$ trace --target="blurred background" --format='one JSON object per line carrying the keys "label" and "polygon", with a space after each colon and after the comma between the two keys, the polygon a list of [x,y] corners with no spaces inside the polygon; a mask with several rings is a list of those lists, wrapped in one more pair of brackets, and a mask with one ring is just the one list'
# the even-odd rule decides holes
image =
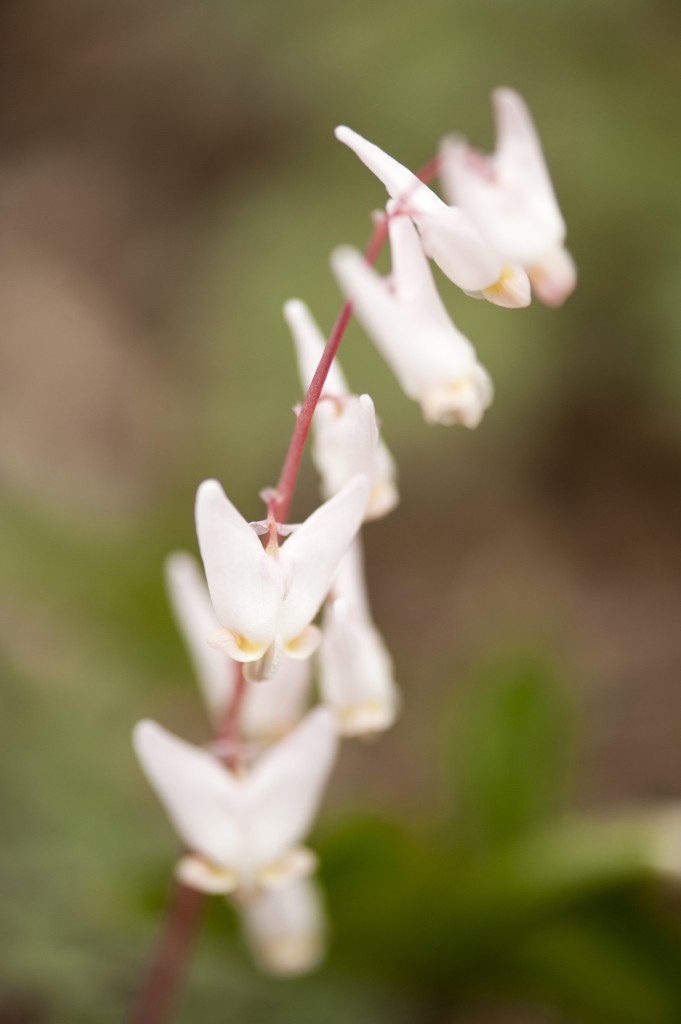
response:
{"label": "blurred background", "polygon": [[[681,916],[676,888],[639,879],[608,832],[609,815],[647,812],[681,796],[681,303],[681,151],[678,146],[680,8],[673,0],[349,1],[333,5],[249,0],[5,0],[0,8],[0,478],[4,497],[0,525],[0,1023],[120,1021],[156,932],[177,842],[133,758],[129,730],[144,715],[201,742],[209,731],[164,596],[160,566],[168,550],[195,547],[191,506],[198,481],[215,474],[248,518],[261,518],[260,488],[275,483],[301,395],[280,306],[291,296],[304,298],[326,330],[340,307],[327,256],[337,243],[364,244],[384,189],[331,134],[345,122],[413,168],[430,159],[445,131],[461,130],[483,149],[492,147],[491,89],[506,84],[524,94],[538,124],[580,273],[579,288],[563,310],[503,311],[444,288],[449,307],[493,376],[498,396],[478,432],[427,427],[356,325],[343,343],[342,363],[353,387],[372,394],[401,473],[402,505],[365,534],[374,615],[394,654],[405,707],[395,730],[373,745],[345,744],[317,834],[335,929],[329,966],[304,981],[264,981],[250,965],[228,909],[214,902],[178,1021],[518,1024],[677,1024],[681,1019]],[[293,517],[302,518],[317,502],[314,474],[306,465]]]}

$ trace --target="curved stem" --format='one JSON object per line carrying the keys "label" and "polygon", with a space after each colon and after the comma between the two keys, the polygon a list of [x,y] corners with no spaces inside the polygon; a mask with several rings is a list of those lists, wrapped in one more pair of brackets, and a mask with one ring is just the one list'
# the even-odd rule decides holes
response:
{"label": "curved stem", "polygon": [[186,970],[191,950],[198,936],[200,922],[206,899],[204,894],[175,882],[163,927],[151,959],[144,982],[128,1017],[128,1024],[161,1024],[168,1019],[177,995],[183,975]]}

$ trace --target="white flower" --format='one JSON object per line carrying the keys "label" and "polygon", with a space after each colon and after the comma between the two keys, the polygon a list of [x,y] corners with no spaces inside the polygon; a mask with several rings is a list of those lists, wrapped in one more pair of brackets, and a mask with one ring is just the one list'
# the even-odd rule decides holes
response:
{"label": "white flower", "polygon": [[265,549],[254,530],[233,506],[216,480],[205,481],[198,489],[196,506],[197,533],[212,603],[222,628],[212,635],[210,642],[238,661],[247,663],[246,674],[253,679],[267,678],[275,673],[282,653],[294,658],[308,658],[319,643],[319,630],[311,623],[329,589],[340,559],[360,527],[368,501],[369,481],[362,475],[348,482],[341,492],[319,508],[280,546],[273,536]]}
{"label": "white flower", "polygon": [[320,888],[312,878],[301,878],[279,888],[258,891],[239,902],[238,909],[246,936],[255,960],[263,970],[275,975],[286,976],[302,974],[316,967],[323,958],[326,944],[326,921]]}
{"label": "white flower", "polygon": [[407,395],[420,402],[426,421],[446,424],[461,423],[470,428],[477,426],[492,399],[493,391],[489,375],[478,362],[472,345],[454,325],[439,296],[426,258],[419,243],[415,229],[407,217],[395,215],[389,222],[392,262],[392,276],[384,280],[366,263],[359,252],[346,248],[337,249],[332,257],[332,266],[343,292],[354,303],[356,315],[394,372]]}
{"label": "white flower", "polygon": [[336,138],[351,148],[367,167],[382,181],[391,197],[400,202],[400,209],[413,219],[419,231],[424,249],[451,281],[468,293],[486,298],[496,304],[508,307],[528,306],[531,297],[529,281],[522,268],[505,263],[497,250],[487,241],[467,214],[458,207],[447,205],[414,174],[380,149],[347,127],[341,126],[335,129]]}
{"label": "white flower", "polygon": [[135,727],[133,739],[138,758],[150,782],[161,799],[178,834],[191,852],[179,860],[175,874],[184,884],[208,893],[228,893],[237,889],[272,888],[313,872],[316,862],[314,855],[299,844],[309,830],[337,752],[338,739],[332,715],[324,707],[313,710],[287,737],[270,747],[245,776],[236,776],[213,755],[178,738],[151,721],[142,721]]}
{"label": "white flower", "polygon": [[[222,720],[232,699],[241,666],[221,650],[209,645],[208,639],[219,627],[202,572],[195,559],[182,551],[171,555],[166,562],[167,587],[177,623],[192,661],[204,700],[212,720],[217,724]],[[311,686],[311,661],[285,658],[278,671],[276,682],[266,686],[248,682],[241,710],[241,731],[249,738],[275,737],[288,731],[301,717],[308,700]]]}
{"label": "white flower", "polygon": [[341,733],[350,736],[375,733],[386,729],[393,724],[398,708],[398,695],[394,680],[392,661],[382,638],[371,618],[363,577],[362,553],[359,540],[356,540],[344,557],[334,582],[332,594],[324,610],[322,642],[319,651],[321,693],[324,701],[336,714]]}
{"label": "white flower", "polygon": [[[399,498],[395,481],[396,472],[393,458],[379,434],[373,402],[368,395],[357,396],[350,393],[337,359],[333,359],[313,421],[314,434],[313,459],[322,479],[322,493],[327,499],[338,493],[351,477],[359,473],[369,476],[371,488],[365,519],[370,520],[384,516],[397,505]],[[324,351],[325,341],[307,306],[302,301],[292,300],[284,305],[284,314],[294,339],[302,387],[307,390]]]}
{"label": "white flower", "polygon": [[564,247],[566,227],[557,202],[535,126],[523,99],[513,90],[505,88],[493,92],[497,140],[495,153],[485,158],[457,136],[445,139],[441,149],[443,187],[448,200],[460,204],[484,237],[507,260],[519,264],[527,270],[534,289],[541,301],[551,306],[560,305],[575,288],[576,270],[571,257]]}

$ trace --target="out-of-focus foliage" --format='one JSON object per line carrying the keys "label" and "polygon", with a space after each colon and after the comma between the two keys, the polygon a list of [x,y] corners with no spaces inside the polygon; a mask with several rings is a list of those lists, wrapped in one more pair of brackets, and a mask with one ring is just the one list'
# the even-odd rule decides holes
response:
{"label": "out-of-focus foliage", "polygon": [[[228,909],[214,901],[179,1021],[463,1022],[515,1021],[674,1024],[681,1020],[679,954],[673,895],[644,877],[638,829],[607,823],[606,809],[677,798],[681,784],[681,584],[681,492],[679,244],[678,4],[645,0],[364,2],[329,6],[189,0],[7,0],[0,13],[0,309],[3,331],[0,401],[2,512],[0,520],[0,1024],[119,1022],[159,923],[176,842],[132,758],[129,728],[143,714],[200,742],[208,730],[163,594],[160,566],[168,549],[194,546],[191,503],[199,479],[216,474],[248,516],[260,518],[259,489],[275,481],[300,394],[280,304],[298,294],[328,326],[340,301],[327,268],[328,251],[339,242],[363,243],[382,189],[330,133],[345,121],[413,167],[426,161],[444,131],[460,129],[483,147],[492,142],[489,90],[505,83],[524,93],[539,125],[580,272],[579,290],[563,310],[508,313],[445,291],[446,300],[496,381],[496,401],[477,433],[428,429],[356,327],[343,344],[342,362],[354,387],[372,393],[400,467],[403,504],[391,518],[367,530],[369,575],[376,616],[394,655],[406,702],[396,729],[372,748],[346,744],[319,838],[335,931],[331,961],[319,974],[298,982],[268,982],[250,967]],[[551,647],[562,686],[523,657],[499,673],[488,650]],[[308,466],[294,515],[301,517],[315,502],[315,484]],[[577,748],[570,736],[574,716],[584,723]]]}
{"label": "out-of-focus foliage", "polygon": [[[661,908],[659,894],[651,885],[652,825],[644,820],[597,821],[560,816],[546,800],[547,792],[564,778],[563,759],[554,749],[566,743],[556,726],[566,718],[555,714],[565,699],[546,673],[521,661],[493,674],[468,715],[456,714],[456,732],[476,737],[462,755],[454,788],[476,789],[478,799],[452,814],[445,836],[439,832],[447,814],[437,815],[438,826],[413,829],[402,823],[372,817],[354,820],[327,837],[322,847],[324,870],[329,885],[338,956],[365,976],[380,976],[438,1004],[443,1015],[491,994],[523,997],[574,1015],[574,1019],[612,1024],[671,1024],[681,1016],[681,930]],[[484,819],[485,849],[469,847],[465,838]],[[522,772],[515,770],[515,760],[522,759]],[[509,807],[499,795],[506,789]],[[542,814],[536,813],[541,795]]]}

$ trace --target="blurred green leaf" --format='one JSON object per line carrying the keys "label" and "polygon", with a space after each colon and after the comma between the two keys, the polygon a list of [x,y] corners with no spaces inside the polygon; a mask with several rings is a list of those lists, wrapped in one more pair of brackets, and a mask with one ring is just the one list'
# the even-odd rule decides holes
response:
{"label": "blurred green leaf", "polygon": [[571,717],[563,689],[550,669],[539,660],[525,658],[492,668],[475,686],[469,706],[456,716],[448,759],[454,780],[461,818],[459,824],[478,846],[493,847],[521,836],[543,821],[559,803],[566,782],[572,738]]}
{"label": "blurred green leaf", "polygon": [[640,889],[630,889],[613,894],[540,927],[510,955],[509,976],[533,993],[538,993],[575,1019],[593,1024],[677,1024],[681,1019],[681,947],[677,928],[669,923]]}

